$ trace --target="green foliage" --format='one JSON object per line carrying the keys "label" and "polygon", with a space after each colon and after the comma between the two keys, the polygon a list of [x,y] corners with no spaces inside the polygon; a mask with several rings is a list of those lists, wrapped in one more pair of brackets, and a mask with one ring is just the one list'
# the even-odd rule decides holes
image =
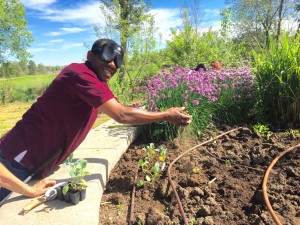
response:
{"label": "green foliage", "polygon": [[37,67],[34,61],[32,60],[30,60],[28,64],[28,66],[29,74],[33,75],[36,74],[37,70]]}
{"label": "green foliage", "polygon": [[231,18],[232,20],[232,14],[233,14],[231,10],[227,7],[223,10],[221,10],[220,14],[222,18],[221,21],[221,34],[223,37],[227,37],[229,36],[230,28],[232,27],[232,23]]}
{"label": "green foliage", "polygon": [[165,167],[165,162],[167,154],[167,149],[162,145],[161,145],[157,148],[155,148],[155,146],[152,142],[150,145],[143,148],[142,150],[147,153],[147,156],[143,159],[138,160],[142,170],[142,171],[145,176],[143,179],[139,179],[137,183],[137,187],[141,187],[146,183],[144,182],[149,183],[154,187],[156,179],[160,177],[161,171],[163,171]]}
{"label": "green foliage", "polygon": [[11,102],[19,101],[24,102],[29,102],[34,100],[41,95],[46,89],[49,86],[50,82],[56,77],[53,75],[36,75],[34,76],[25,76],[13,78],[5,79],[0,79],[0,95],[1,103],[4,104]]}
{"label": "green foliage", "polygon": [[68,158],[64,165],[70,168],[69,173],[72,179],[70,186],[69,185],[65,185],[62,190],[64,195],[67,193],[70,187],[74,190],[81,190],[86,188],[87,187],[87,183],[85,179],[84,180],[85,176],[92,174],[86,170],[87,162],[87,160],[83,159],[77,159],[74,163],[73,160],[73,153],[71,153]]}
{"label": "green foliage", "polygon": [[293,18],[297,18],[297,14],[295,14],[295,0],[276,1],[262,0],[258,1],[248,0],[228,0],[232,13],[233,30],[231,31],[235,33],[235,40],[238,42],[242,42],[247,43],[249,49],[259,47],[268,48],[269,44],[269,35],[279,36],[282,29],[281,27],[284,21],[289,21]]}
{"label": "green foliage", "polygon": [[120,70],[110,82],[110,86],[114,92],[120,99],[123,104],[127,104],[136,98],[133,91],[133,84],[136,79],[155,74],[161,67],[162,63],[157,56],[157,53],[154,51],[156,47],[157,41],[155,24],[153,16],[149,14],[149,7],[148,3],[141,0],[120,1],[118,0],[101,0],[102,5],[101,8],[107,22],[103,28],[101,25],[94,26],[98,37],[110,36],[120,40],[121,45],[125,52],[123,64]]}
{"label": "green foliage", "polygon": [[4,80],[2,82],[1,80],[0,87],[0,96],[1,104],[5,104],[13,101],[14,97],[14,91],[13,93],[14,88],[12,84],[11,83],[11,82]]}
{"label": "green foliage", "polygon": [[286,34],[283,34],[278,42],[272,38],[270,38],[270,48],[266,50],[262,49],[253,53],[257,67],[256,74],[257,74],[256,79],[258,87],[258,96],[261,109],[262,109],[266,119],[272,126],[279,128],[295,128],[300,126],[300,53],[299,36],[294,40]]}
{"label": "green foliage", "polygon": [[167,42],[167,48],[163,51],[166,59],[166,64],[173,65],[182,66],[186,68],[195,68],[200,62],[205,64],[209,67],[211,62],[214,60],[219,60],[226,67],[231,67],[235,66],[238,67],[242,66],[247,65],[248,61],[250,57],[248,53],[245,48],[244,42],[236,43],[231,39],[227,37],[223,37],[219,35],[219,32],[210,30],[208,32],[204,32],[200,35],[196,34],[193,28],[187,24],[183,28],[178,31],[172,30],[172,40]]}
{"label": "green foliage", "polygon": [[166,54],[167,60],[167,64],[187,67],[185,68],[195,67],[195,64],[199,62],[199,53],[201,50],[198,44],[196,33],[194,32],[192,27],[189,23],[188,17],[188,11],[184,9],[183,28],[177,30],[173,29],[171,30],[172,34],[172,40],[167,42]]}
{"label": "green foliage", "polygon": [[266,139],[269,140],[271,135],[270,130],[269,132],[269,127],[267,125],[263,125],[263,124],[258,123],[254,125],[253,128],[256,133],[265,135]]}
{"label": "green foliage", "polygon": [[24,61],[18,61],[20,62],[15,61],[11,61],[9,62],[5,62],[1,64],[0,65],[0,77],[7,78],[19,77],[29,75],[38,75],[36,78],[38,78],[40,73],[41,74],[46,74],[48,75],[53,74],[57,74],[62,68],[62,66],[44,66],[43,64],[39,64],[36,66],[34,61],[29,61],[28,64]]}
{"label": "green foliage", "polygon": [[0,0],[0,44],[1,42],[0,49],[0,64],[4,62],[7,57],[8,52],[9,56],[14,56],[22,60],[26,59],[29,55],[26,51],[26,49],[30,44],[33,40],[32,36],[27,29],[27,22],[25,18],[25,8],[22,3],[17,0]]}

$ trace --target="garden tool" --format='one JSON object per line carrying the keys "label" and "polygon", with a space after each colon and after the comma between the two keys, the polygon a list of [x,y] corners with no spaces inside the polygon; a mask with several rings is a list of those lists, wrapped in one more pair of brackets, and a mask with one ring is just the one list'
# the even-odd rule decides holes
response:
{"label": "garden tool", "polygon": [[24,215],[34,208],[48,201],[54,200],[57,196],[57,190],[56,188],[63,186],[67,183],[66,182],[62,182],[55,185],[46,191],[45,194],[32,200],[30,203],[25,206],[19,214],[20,215]]}

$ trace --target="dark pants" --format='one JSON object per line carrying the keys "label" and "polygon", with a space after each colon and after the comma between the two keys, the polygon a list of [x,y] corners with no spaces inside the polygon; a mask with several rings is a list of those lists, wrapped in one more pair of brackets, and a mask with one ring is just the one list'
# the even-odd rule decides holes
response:
{"label": "dark pants", "polygon": [[[18,178],[23,181],[31,175],[31,173],[23,166],[19,163],[13,160],[12,162],[8,162],[8,160],[3,156],[2,156],[0,152],[0,162],[13,174]],[[12,192],[2,187],[0,187],[0,202]]]}

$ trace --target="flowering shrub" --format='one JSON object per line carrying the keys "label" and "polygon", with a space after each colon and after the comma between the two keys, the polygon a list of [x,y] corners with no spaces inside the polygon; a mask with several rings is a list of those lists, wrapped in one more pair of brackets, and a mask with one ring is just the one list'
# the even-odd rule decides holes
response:
{"label": "flowering shrub", "polygon": [[[251,107],[253,102],[252,95],[254,88],[254,80],[248,67],[227,69],[220,70],[196,71],[180,67],[173,67],[168,71],[164,68],[161,72],[151,78],[146,78],[146,82],[137,81],[140,83],[146,83],[146,85],[134,88],[138,92],[144,92],[143,106],[152,111],[161,111],[171,107],[177,107],[184,106],[189,114],[193,116],[191,127],[196,134],[201,130],[213,128],[216,122],[229,124],[242,122],[247,119],[248,112]],[[159,136],[160,138],[171,139],[176,135],[176,127],[168,123],[146,125],[148,130],[150,130],[150,137],[154,138]]]}

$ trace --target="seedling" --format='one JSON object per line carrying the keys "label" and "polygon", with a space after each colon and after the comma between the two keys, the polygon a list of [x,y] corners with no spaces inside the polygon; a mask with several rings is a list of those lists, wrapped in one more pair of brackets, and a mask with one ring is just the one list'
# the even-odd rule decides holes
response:
{"label": "seedling", "polygon": [[226,164],[224,165],[230,166],[232,162],[231,159],[225,159],[224,163]]}
{"label": "seedling", "polygon": [[64,186],[62,191],[64,195],[68,192],[70,188],[74,190],[81,190],[86,189],[87,185],[87,183],[85,179],[83,178],[87,175],[88,175],[92,174],[86,170],[87,160],[83,159],[77,159],[77,161],[73,162],[73,153],[71,153],[67,160],[64,164],[64,166],[69,167],[69,173],[72,179],[70,185],[66,185]]}
{"label": "seedling", "polygon": [[121,211],[122,210],[124,206],[122,202],[118,202],[117,209],[119,211]]}
{"label": "seedling", "polygon": [[[150,144],[150,145],[142,149],[147,153],[147,156],[143,159],[139,159],[139,163],[145,176],[143,179],[139,179],[136,186],[140,187],[144,185],[144,181],[152,184],[152,187],[154,187],[155,180],[160,176],[160,172],[164,170],[165,166],[165,162],[167,153],[167,149],[162,145],[157,148],[156,149],[153,143]],[[157,157],[157,161],[156,162],[155,157]]]}
{"label": "seedling", "polygon": [[265,135],[266,139],[269,140],[271,135],[271,134],[267,125],[264,125],[259,123],[255,125],[254,124],[253,128],[256,133],[259,133]]}
{"label": "seedling", "polygon": [[196,221],[193,217],[189,223],[189,225],[194,225]]}

